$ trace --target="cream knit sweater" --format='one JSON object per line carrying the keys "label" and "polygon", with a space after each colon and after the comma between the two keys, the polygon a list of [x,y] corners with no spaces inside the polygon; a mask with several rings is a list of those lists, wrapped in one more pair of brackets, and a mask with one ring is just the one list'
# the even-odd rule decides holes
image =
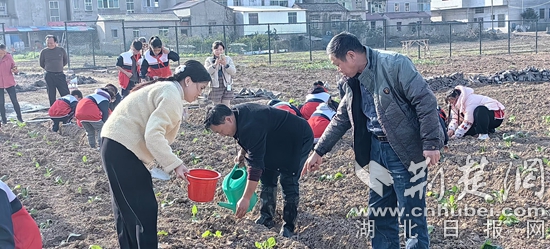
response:
{"label": "cream knit sweater", "polygon": [[151,163],[155,159],[165,172],[169,173],[183,163],[172,151],[170,144],[173,143],[177,135],[184,115],[184,103],[185,103],[183,90],[179,82],[165,82],[158,82],[130,94],[120,103],[104,125],[101,132],[101,136],[117,141],[131,151],[141,160],[146,164]]}

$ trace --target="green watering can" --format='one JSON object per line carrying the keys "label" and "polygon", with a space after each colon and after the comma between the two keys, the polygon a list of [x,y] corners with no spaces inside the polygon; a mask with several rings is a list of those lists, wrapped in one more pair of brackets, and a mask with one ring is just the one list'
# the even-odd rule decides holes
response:
{"label": "green watering can", "polygon": [[[246,187],[247,179],[247,172],[245,167],[238,167],[238,164],[236,164],[230,173],[224,177],[222,188],[224,193],[228,199],[228,203],[220,202],[217,204],[220,206],[229,209],[236,213],[236,207],[238,202],[243,195]],[[256,203],[258,198],[256,193],[253,194],[250,200],[250,204],[247,212],[251,211]]]}

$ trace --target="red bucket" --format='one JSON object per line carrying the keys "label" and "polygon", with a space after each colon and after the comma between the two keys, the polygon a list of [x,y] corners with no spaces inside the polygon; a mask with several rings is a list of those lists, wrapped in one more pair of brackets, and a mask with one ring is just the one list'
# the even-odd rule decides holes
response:
{"label": "red bucket", "polygon": [[186,173],[186,177],[189,182],[188,189],[188,198],[193,201],[198,202],[208,202],[213,201],[218,181],[221,176],[221,174],[213,170],[203,169],[191,169],[187,175]]}

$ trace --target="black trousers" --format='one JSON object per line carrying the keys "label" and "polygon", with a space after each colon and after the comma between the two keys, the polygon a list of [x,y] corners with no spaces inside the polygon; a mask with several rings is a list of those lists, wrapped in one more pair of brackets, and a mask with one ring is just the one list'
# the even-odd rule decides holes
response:
{"label": "black trousers", "polygon": [[261,176],[262,189],[266,187],[269,188],[277,187],[277,183],[279,180],[279,174],[280,176],[280,182],[283,192],[283,199],[286,201],[295,202],[299,197],[299,181],[302,169],[308,156],[312,149],[313,145],[313,136],[309,137],[309,135],[304,141],[300,156],[299,169],[298,173],[294,175],[286,173],[281,173],[278,171],[265,168]]}
{"label": "black trousers", "polygon": [[59,128],[60,123],[66,124],[67,123],[72,119],[74,115],[68,115],[68,116],[60,118],[51,118],[53,122],[53,124],[52,131],[56,132],[60,129]]}
{"label": "black trousers", "polygon": [[101,153],[103,166],[108,178],[110,186],[114,214],[119,243],[121,249],[158,249],[157,230],[157,224],[158,204],[154,195],[152,181],[150,173],[142,162],[137,156],[121,144],[113,140],[104,137],[102,141]]}
{"label": "black trousers", "polygon": [[466,135],[486,134],[494,132],[494,129],[498,127],[503,123],[503,119],[495,119],[494,111],[490,111],[486,106],[478,106],[474,111],[474,121],[471,128],[466,132]]}
{"label": "black trousers", "polygon": [[131,90],[134,88],[137,83],[137,82],[130,80],[128,85],[125,90],[123,87],[121,91],[122,98],[124,98],[130,94]]}
{"label": "black trousers", "polygon": [[70,93],[66,79],[66,75],[62,72],[46,72],[45,75],[45,79],[47,86],[47,91],[50,104],[51,107],[56,100],[56,90],[60,92],[59,93],[61,97],[69,94]]}
{"label": "black trousers", "polygon": [[8,94],[12,103],[18,119],[19,121],[23,121],[19,103],[18,102],[16,94],[15,86],[11,86],[13,87],[5,88],[0,88],[1,89],[0,100],[0,112],[3,124],[7,122],[7,120],[5,105],[5,99],[4,92],[5,90]]}

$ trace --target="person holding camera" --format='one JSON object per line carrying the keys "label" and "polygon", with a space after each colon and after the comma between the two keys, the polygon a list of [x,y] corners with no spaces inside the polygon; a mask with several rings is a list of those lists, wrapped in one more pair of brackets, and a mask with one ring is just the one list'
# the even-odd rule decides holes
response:
{"label": "person holding camera", "polygon": [[205,66],[208,72],[210,73],[212,80],[210,84],[211,88],[208,98],[210,100],[215,104],[225,104],[226,106],[230,106],[230,101],[235,97],[232,88],[232,78],[236,73],[236,68],[231,58],[224,54],[225,46],[222,41],[215,41],[212,46],[213,56],[207,58],[205,62]]}

